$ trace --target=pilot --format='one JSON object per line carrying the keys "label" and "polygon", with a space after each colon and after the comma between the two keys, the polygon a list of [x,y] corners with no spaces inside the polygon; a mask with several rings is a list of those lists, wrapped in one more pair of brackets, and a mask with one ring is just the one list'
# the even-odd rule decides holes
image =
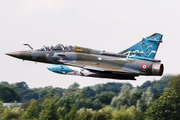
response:
{"label": "pilot", "polygon": [[69,45],[69,50],[70,50],[74,47],[72,45]]}
{"label": "pilot", "polygon": [[49,46],[47,46],[46,49],[46,51],[50,51]]}
{"label": "pilot", "polygon": [[65,46],[64,49],[66,52],[68,50],[68,46]]}
{"label": "pilot", "polygon": [[58,44],[56,45],[54,50],[64,50],[64,48],[62,44]]}
{"label": "pilot", "polygon": [[50,48],[51,52],[52,51],[54,50],[54,46],[51,45]]}

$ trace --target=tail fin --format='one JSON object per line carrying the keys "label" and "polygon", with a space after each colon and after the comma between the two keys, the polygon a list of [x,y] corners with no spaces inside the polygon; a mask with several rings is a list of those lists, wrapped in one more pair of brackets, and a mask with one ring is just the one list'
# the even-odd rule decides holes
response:
{"label": "tail fin", "polygon": [[144,59],[142,58],[150,59],[154,59],[155,56],[158,49],[159,45],[162,41],[162,37],[164,36],[158,33],[154,33],[154,34],[146,38],[143,38],[142,41],[141,41],[133,46],[119,53],[124,55],[128,57],[126,58]]}

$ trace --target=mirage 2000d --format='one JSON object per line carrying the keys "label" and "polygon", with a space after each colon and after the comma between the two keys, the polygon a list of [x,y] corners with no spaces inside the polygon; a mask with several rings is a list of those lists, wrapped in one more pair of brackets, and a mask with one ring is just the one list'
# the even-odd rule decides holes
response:
{"label": "mirage 2000d", "polygon": [[141,75],[162,76],[164,67],[160,60],[155,60],[154,58],[160,43],[162,42],[162,35],[157,33],[156,33],[146,38],[143,38],[140,42],[129,48],[121,52],[117,53],[113,53],[97,50],[82,47],[78,46],[63,46],[62,44],[58,44],[54,47],[55,46],[44,46],[40,48],[35,50],[28,44],[23,44],[28,46],[33,50],[25,51],[21,51],[6,53],[7,55],[15,57],[20,59],[33,61],[38,62],[48,63],[55,64],[46,68],[53,72],[66,75],[76,75],[90,77],[110,78],[115,79],[124,79],[135,80],[136,75],[137,76]]}

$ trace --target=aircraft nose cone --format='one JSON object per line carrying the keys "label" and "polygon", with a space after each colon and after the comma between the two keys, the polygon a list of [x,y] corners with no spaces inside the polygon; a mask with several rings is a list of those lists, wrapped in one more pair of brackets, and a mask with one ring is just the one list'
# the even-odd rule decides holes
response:
{"label": "aircraft nose cone", "polygon": [[5,54],[13,57],[17,57],[18,58],[20,54],[20,52],[19,51],[15,52],[5,53]]}
{"label": "aircraft nose cone", "polygon": [[7,55],[17,58],[25,60],[31,60],[32,59],[31,52],[29,51],[15,51],[17,52],[4,53]]}

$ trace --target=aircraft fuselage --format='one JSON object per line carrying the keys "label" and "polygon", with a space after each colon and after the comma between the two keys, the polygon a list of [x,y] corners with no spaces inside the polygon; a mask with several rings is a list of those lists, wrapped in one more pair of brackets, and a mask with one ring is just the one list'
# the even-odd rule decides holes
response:
{"label": "aircraft fuselage", "polygon": [[[119,53],[113,53],[97,50],[76,46],[65,46],[65,47],[61,44],[56,45],[55,47],[53,46],[47,47],[49,46],[44,46],[41,48],[34,50],[25,51],[21,51],[9,53],[6,54],[20,59],[46,63],[55,64],[48,67],[49,70],[56,73],[63,74],[76,75],[94,77],[108,78],[119,79],[129,79],[134,80],[136,76],[142,75],[146,75],[161,76],[163,73],[163,68],[164,70],[163,64],[160,63],[160,60],[154,60],[159,45],[162,41],[162,34],[155,33],[149,37],[145,38],[141,41],[133,46]],[[30,46],[31,50],[32,48],[29,44],[24,44]]]}

